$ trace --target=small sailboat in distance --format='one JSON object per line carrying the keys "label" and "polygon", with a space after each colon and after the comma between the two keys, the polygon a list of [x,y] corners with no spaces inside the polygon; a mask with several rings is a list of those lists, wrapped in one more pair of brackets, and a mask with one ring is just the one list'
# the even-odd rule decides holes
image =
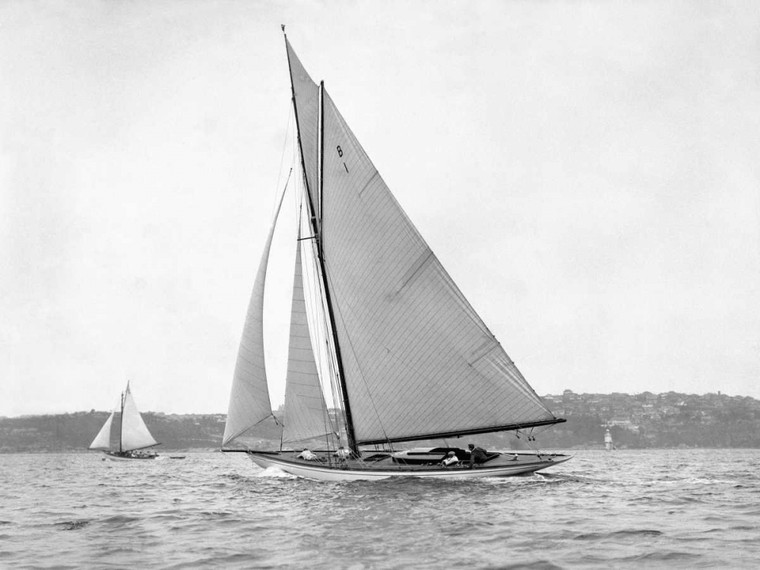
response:
{"label": "small sailboat in distance", "polygon": [[[447,440],[470,435],[504,431],[522,431],[533,442],[532,429],[566,421],[552,414],[460,291],[389,190],[321,82],[314,83],[285,37],[298,149],[291,173],[300,201],[291,311],[290,333],[283,413],[277,418],[271,408],[265,360],[263,320],[265,282],[272,239],[282,203],[280,199],[257,272],[238,353],[222,445],[223,451],[243,451],[261,468],[275,467],[299,477],[337,481],[415,477],[449,479],[510,476],[538,471],[570,459],[567,455],[548,453],[488,452],[472,445],[470,450],[454,446]],[[393,447],[406,442],[441,442],[432,446],[407,449]]]}
{"label": "small sailboat in distance", "polygon": [[88,448],[94,450],[101,450],[105,452],[104,459],[119,460],[141,460],[156,459],[160,457],[155,451],[144,451],[159,444],[153,437],[138,410],[131,392],[128,381],[126,389],[121,395],[120,402],[119,426],[117,442],[113,445],[111,436],[116,410],[111,413]]}

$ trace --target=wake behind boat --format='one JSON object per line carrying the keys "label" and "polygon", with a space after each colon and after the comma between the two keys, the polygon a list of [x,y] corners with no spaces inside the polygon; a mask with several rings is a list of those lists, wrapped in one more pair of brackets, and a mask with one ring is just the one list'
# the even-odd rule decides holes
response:
{"label": "wake behind boat", "polygon": [[[275,214],[255,280],[236,363],[222,450],[234,441],[242,444],[252,461],[262,467],[277,467],[293,475],[323,480],[382,479],[392,477],[470,478],[519,475],[550,467],[570,458],[558,454],[490,453],[471,445],[469,450],[448,446],[447,439],[499,431],[523,431],[533,440],[532,429],[565,421],[552,415],[466,299],[392,195],[324,87],[311,79],[285,36],[298,147],[293,182],[300,201],[293,288],[284,411],[278,419],[271,408],[264,351],[263,313],[265,284],[270,250],[283,198]],[[443,440],[443,446],[399,451],[393,447],[401,442]],[[274,427],[278,430],[277,442],[246,444],[244,440]]]}
{"label": "wake behind boat", "polygon": [[159,444],[152,436],[135,404],[128,381],[126,389],[122,394],[120,400],[120,412],[118,426],[117,442],[113,443],[111,437],[116,410],[112,412],[89,447],[93,450],[101,450],[105,452],[104,459],[115,460],[151,460],[161,458],[156,452],[148,449]]}

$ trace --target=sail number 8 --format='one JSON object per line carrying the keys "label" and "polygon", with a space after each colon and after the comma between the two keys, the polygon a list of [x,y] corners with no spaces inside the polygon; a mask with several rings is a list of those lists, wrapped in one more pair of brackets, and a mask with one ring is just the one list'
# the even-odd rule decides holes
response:
{"label": "sail number 8", "polygon": [[[343,151],[340,145],[337,145],[336,148],[339,158],[342,158],[343,156]],[[348,174],[349,170],[345,162],[343,162],[344,169],[345,169]]]}

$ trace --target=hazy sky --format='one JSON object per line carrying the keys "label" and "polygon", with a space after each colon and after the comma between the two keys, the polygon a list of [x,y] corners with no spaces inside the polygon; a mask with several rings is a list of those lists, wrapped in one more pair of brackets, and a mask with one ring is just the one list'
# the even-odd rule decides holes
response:
{"label": "hazy sky", "polygon": [[[313,78],[321,79],[406,212],[537,392],[716,392],[760,396],[760,2],[438,1],[397,2],[111,1],[0,1],[0,416],[112,408],[129,378],[140,409],[170,412],[225,412],[243,319],[277,194],[290,106],[290,89],[280,23]],[[284,368],[288,315],[268,315],[270,379],[277,380]],[[289,305],[291,259],[281,277],[269,275],[273,291]],[[293,251],[292,241],[279,237],[273,254]]]}

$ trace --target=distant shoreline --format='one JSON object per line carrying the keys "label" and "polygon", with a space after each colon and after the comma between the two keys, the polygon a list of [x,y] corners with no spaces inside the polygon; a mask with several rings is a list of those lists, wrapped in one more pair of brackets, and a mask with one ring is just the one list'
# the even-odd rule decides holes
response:
{"label": "distant shoreline", "polygon": [[[535,444],[526,437],[516,439],[514,432],[499,432],[463,438],[452,438],[447,441],[452,445],[465,445],[471,439],[492,449],[590,450],[603,448],[605,431],[609,430],[616,449],[760,449],[760,400],[749,397],[733,396],[717,393],[699,395],[670,392],[659,394],[647,392],[633,395],[620,393],[604,394],[578,394],[567,390],[560,395],[547,395],[542,398],[554,415],[567,419],[565,423],[527,433],[537,438]],[[72,413],[0,417],[0,453],[86,453],[90,443],[110,412],[90,410]],[[156,439],[162,443],[158,452],[212,451],[220,449],[226,414],[166,414],[158,412],[143,412],[143,418]],[[256,435],[262,440],[279,441],[279,432],[269,432]],[[425,447],[425,441],[405,445]]]}

